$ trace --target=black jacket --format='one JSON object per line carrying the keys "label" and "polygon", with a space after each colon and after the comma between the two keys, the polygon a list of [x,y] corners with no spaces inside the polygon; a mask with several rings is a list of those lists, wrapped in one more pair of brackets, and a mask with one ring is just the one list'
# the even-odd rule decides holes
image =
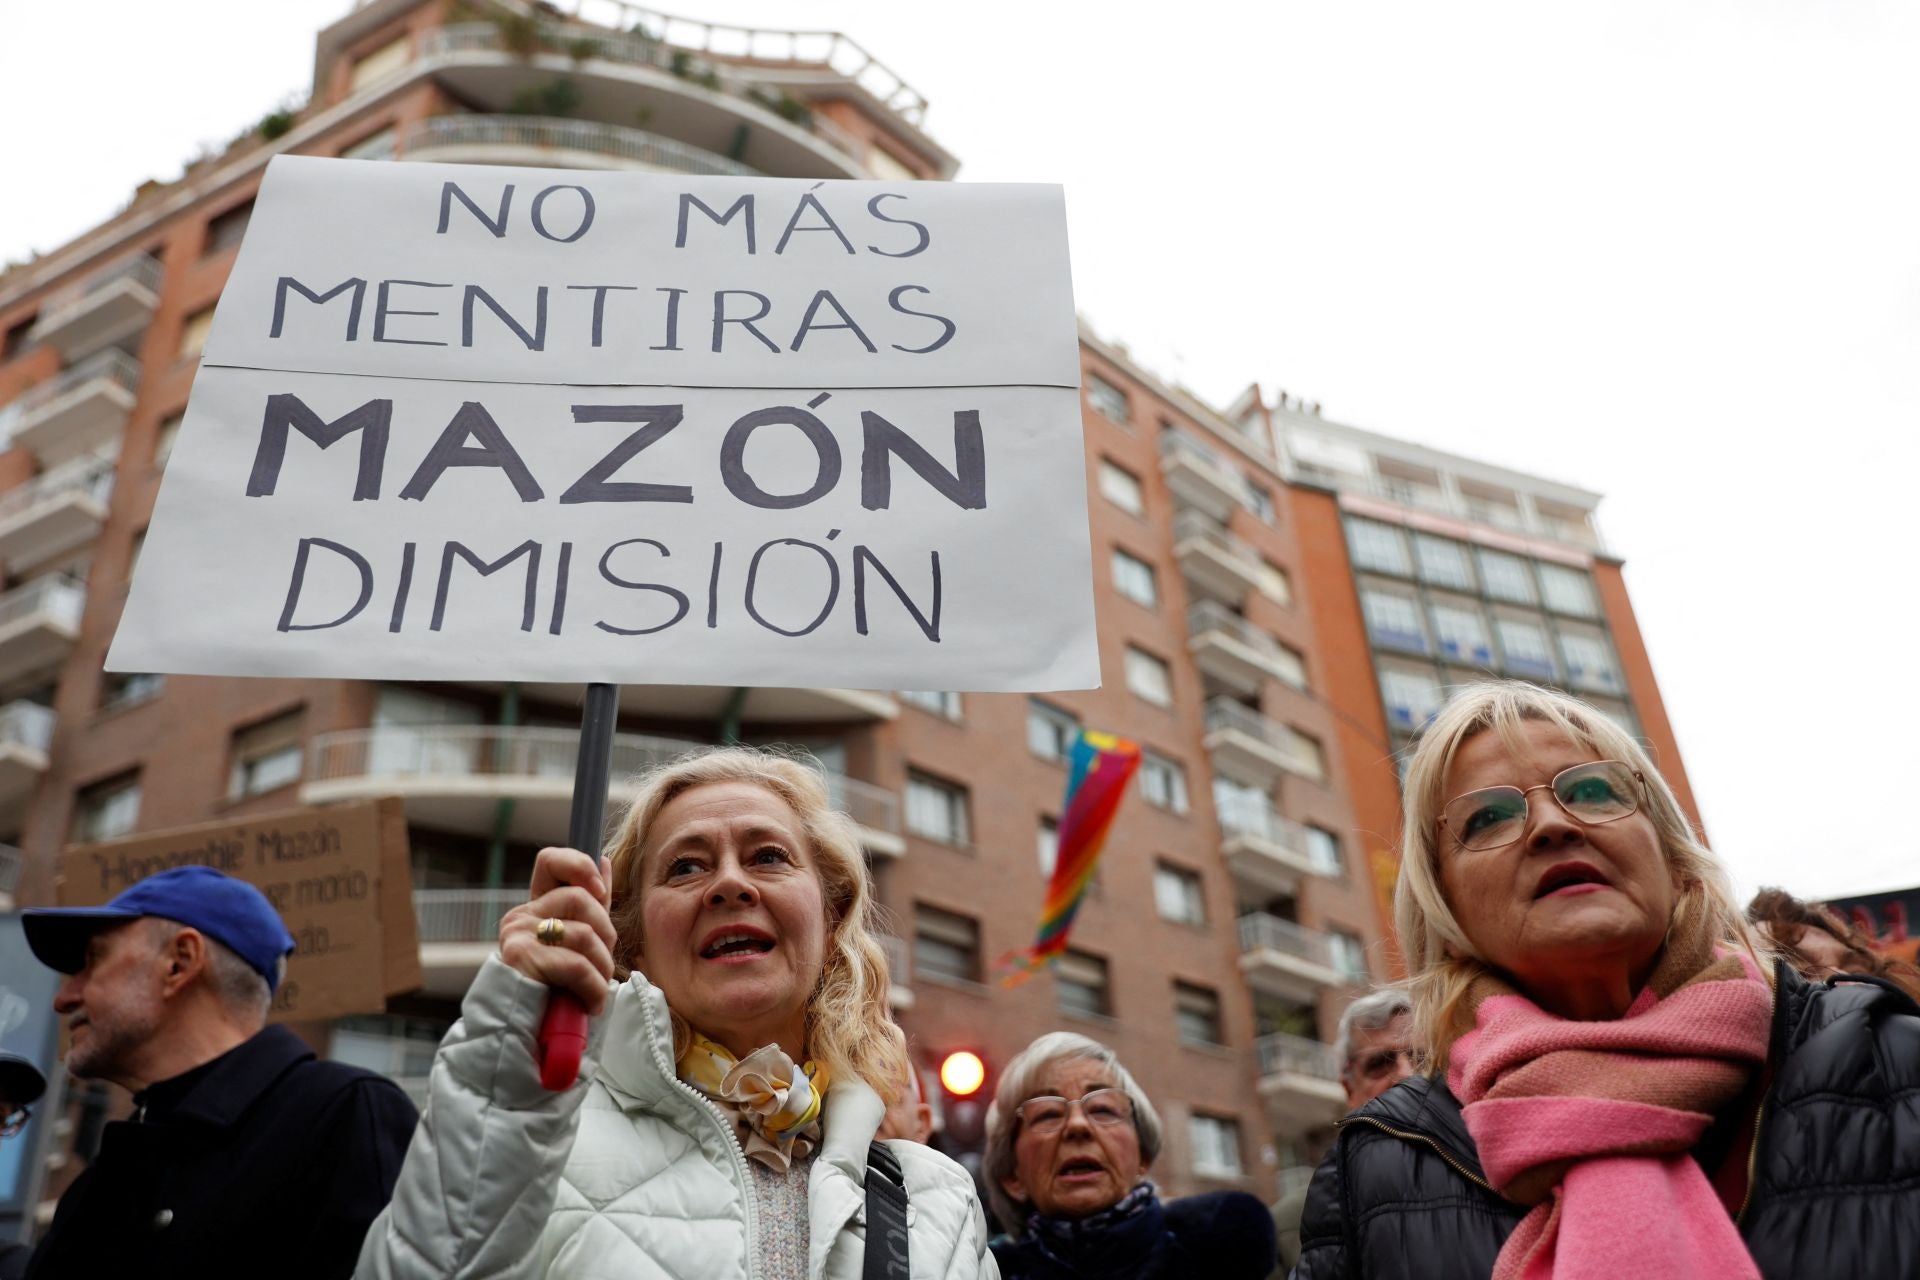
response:
{"label": "black jacket", "polygon": [[1202,1194],[1155,1204],[1152,1214],[1125,1221],[1109,1234],[1087,1237],[1071,1252],[1045,1246],[1031,1235],[1017,1241],[1002,1236],[991,1243],[1003,1280],[1265,1280],[1273,1268],[1275,1256],[1273,1222],[1265,1204],[1245,1192],[1226,1191]]}
{"label": "black jacket", "polygon": [[271,1026],[214,1061],[145,1092],[146,1118],[107,1124],[97,1158],[66,1192],[28,1270],[29,1280],[91,1280],[118,1275],[148,1280],[217,1280],[221,1277],[340,1280],[351,1275],[365,1231],[390,1198],[418,1113],[392,1081],[357,1068],[320,1059],[284,1027]]}
{"label": "black jacket", "polygon": [[[1920,1275],[1920,1006],[1890,985],[1849,982],[1811,986],[1781,963],[1769,1051],[1771,1077],[1752,1153],[1753,1184],[1737,1222],[1749,1249],[1768,1280],[1909,1280]],[[1457,1101],[1443,1081],[1416,1077],[1393,1088],[1343,1122],[1333,1151],[1315,1176],[1309,1195],[1295,1280],[1416,1278],[1423,1280],[1486,1280],[1505,1239],[1527,1210],[1498,1196],[1487,1184]]]}

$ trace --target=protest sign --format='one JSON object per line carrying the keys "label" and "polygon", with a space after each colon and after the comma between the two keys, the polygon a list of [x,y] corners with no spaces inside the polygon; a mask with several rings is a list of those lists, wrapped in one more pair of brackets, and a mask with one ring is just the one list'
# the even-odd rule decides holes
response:
{"label": "protest sign", "polygon": [[216,319],[108,668],[211,674],[1007,690],[1097,686],[1075,326],[1057,187],[804,181],[280,159],[273,160]]}
{"label": "protest sign", "polygon": [[57,897],[60,906],[100,905],[146,877],[182,865],[208,865],[258,887],[278,911],[297,944],[273,1004],[274,1021],[314,1020],[384,1010],[386,996],[418,988],[421,982],[404,816],[400,800],[389,798],[360,803],[285,811],[228,822],[206,824],[72,849],[60,856]]}

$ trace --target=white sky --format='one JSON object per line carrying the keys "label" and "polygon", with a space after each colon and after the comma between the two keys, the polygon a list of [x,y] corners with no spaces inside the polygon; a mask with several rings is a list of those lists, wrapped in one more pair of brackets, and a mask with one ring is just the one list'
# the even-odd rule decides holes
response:
{"label": "white sky", "polygon": [[[1067,185],[1079,305],[1100,332],[1220,405],[1254,379],[1323,402],[1328,417],[1602,490],[1602,529],[1620,555],[1712,841],[1747,891],[1766,881],[1818,896],[1920,884],[1920,826],[1887,818],[1914,788],[1907,771],[1915,699],[1914,486],[1920,475],[1920,163],[1920,7],[1877,0],[1617,0],[1603,4],[1428,2],[1134,5],[683,0],[686,11],[717,21],[844,29],[928,95],[930,131],[963,160],[963,179],[1059,181]],[[171,178],[199,144],[223,141],[310,83],[313,35],[346,0],[196,0],[188,6],[97,0],[89,6],[9,5],[1,48],[0,259],[52,249],[116,211],[144,177]]]}

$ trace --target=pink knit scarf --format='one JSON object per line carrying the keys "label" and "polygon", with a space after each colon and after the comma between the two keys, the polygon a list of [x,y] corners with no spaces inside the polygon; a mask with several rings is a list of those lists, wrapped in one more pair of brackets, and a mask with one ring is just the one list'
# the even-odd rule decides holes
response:
{"label": "pink knit scarf", "polygon": [[1631,1276],[1644,1280],[1690,1280],[1695,1277],[1758,1278],[1759,1272],[1704,1172],[1688,1154],[1722,1108],[1736,1099],[1766,1055],[1772,1002],[1770,989],[1748,956],[1702,942],[1668,950],[1648,985],[1619,1020],[1582,1022],[1557,1018],[1497,978],[1481,978],[1469,993],[1476,1024],[1452,1045],[1448,1077],[1490,1181],[1505,1197],[1533,1207],[1504,1244],[1493,1273],[1494,1280],[1582,1280]]}

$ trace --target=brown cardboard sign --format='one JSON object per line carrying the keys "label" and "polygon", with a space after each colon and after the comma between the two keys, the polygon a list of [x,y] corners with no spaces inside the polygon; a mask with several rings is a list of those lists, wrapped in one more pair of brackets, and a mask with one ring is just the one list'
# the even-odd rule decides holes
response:
{"label": "brown cardboard sign", "polygon": [[387,995],[420,985],[416,924],[411,904],[405,821],[397,797],[359,803],[290,810],[221,823],[204,824],[72,849],[60,856],[59,902],[65,907],[101,904],[147,876],[178,866],[207,865],[256,885],[277,909],[297,944],[273,1004],[274,1021],[298,1021],[384,1011]]}

